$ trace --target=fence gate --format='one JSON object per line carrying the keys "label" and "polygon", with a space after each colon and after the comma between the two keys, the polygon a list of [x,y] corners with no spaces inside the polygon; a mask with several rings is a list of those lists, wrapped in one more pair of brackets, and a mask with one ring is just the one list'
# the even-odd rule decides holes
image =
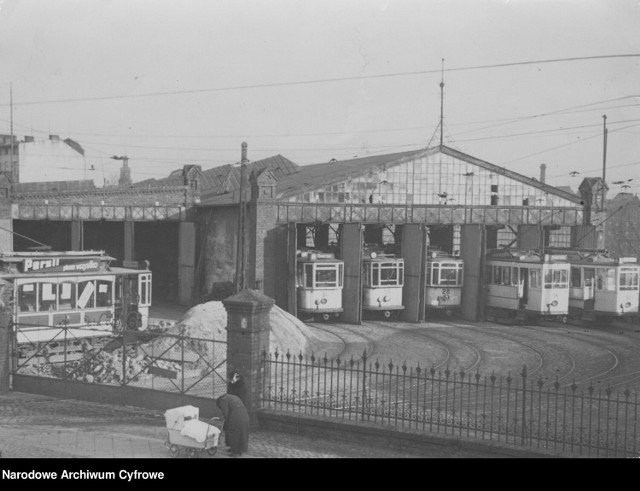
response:
{"label": "fence gate", "polygon": [[142,407],[163,409],[188,404],[198,405],[204,418],[216,412],[211,401],[226,392],[226,342],[188,336],[179,333],[163,332],[153,327],[145,331],[125,330],[114,332],[100,330],[93,326],[85,326],[81,328],[20,326],[15,324],[12,328],[12,390],[103,402],[115,402]]}

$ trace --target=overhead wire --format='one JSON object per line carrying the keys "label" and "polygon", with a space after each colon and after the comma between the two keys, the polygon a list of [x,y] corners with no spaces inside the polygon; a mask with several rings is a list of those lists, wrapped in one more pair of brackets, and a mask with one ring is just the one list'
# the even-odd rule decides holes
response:
{"label": "overhead wire", "polygon": [[[363,80],[411,76],[435,73],[461,71],[541,64],[582,61],[586,60],[607,59],[640,57],[640,54],[630,54],[602,55],[538,60],[460,67],[432,70],[423,70],[370,75],[366,75],[305,80],[229,86],[177,91],[154,92],[146,93],[75,98],[61,99],[52,99],[36,101],[14,102],[13,106],[20,106],[76,102],[101,101],[175,95],[181,95],[222,91],[243,90],[259,88],[285,87],[290,86]],[[0,106],[7,106],[10,104],[4,103]]]}

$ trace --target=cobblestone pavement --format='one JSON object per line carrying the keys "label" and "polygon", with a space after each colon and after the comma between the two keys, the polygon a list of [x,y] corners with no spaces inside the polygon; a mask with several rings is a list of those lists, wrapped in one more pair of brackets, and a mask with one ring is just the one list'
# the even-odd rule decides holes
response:
{"label": "cobblestone pavement", "polygon": [[[0,451],[3,458],[170,458],[165,442],[167,437],[163,412],[127,406],[110,405],[15,392],[0,394]],[[403,452],[385,448],[373,448],[360,445],[305,437],[293,434],[262,430],[251,433],[249,451],[240,458],[376,458],[481,457],[486,456],[468,451],[464,454],[459,451],[449,455],[428,455]],[[213,457],[203,451],[197,458],[230,458],[221,448]],[[187,458],[186,452],[181,452],[177,458]]]}

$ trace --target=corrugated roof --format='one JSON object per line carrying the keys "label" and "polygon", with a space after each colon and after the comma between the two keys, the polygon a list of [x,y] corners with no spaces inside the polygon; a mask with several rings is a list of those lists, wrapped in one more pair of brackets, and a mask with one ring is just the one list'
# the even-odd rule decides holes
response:
{"label": "corrugated roof", "polygon": [[366,174],[369,170],[388,165],[394,165],[422,154],[426,154],[427,150],[422,149],[405,152],[373,156],[333,162],[301,166],[298,173],[280,178],[278,176],[277,191],[278,198],[285,198],[300,193],[307,189],[311,190],[322,187],[354,177]]}
{"label": "corrugated roof", "polygon": [[[228,164],[201,171],[200,186],[200,191],[202,198],[211,197],[224,192],[230,191],[239,187],[240,167]],[[279,178],[298,172],[299,166],[281,155],[277,155],[249,163],[245,167],[246,173],[244,183],[248,188],[248,180],[253,170],[259,171],[265,168],[269,168],[276,178]],[[160,179],[149,179],[135,183],[133,187],[161,187],[180,186],[184,185],[181,168],[172,172],[168,177]]]}
{"label": "corrugated roof", "polygon": [[68,191],[89,191],[97,189],[94,184],[93,180],[78,180],[76,181],[59,181],[33,182],[15,183],[12,187],[12,192],[17,193],[57,192]]}

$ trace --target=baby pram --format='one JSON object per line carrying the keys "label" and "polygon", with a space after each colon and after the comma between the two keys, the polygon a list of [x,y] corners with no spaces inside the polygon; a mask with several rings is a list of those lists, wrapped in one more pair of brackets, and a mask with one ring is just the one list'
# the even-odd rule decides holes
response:
{"label": "baby pram", "polygon": [[209,424],[199,420],[199,408],[189,405],[186,406],[170,409],[165,412],[165,417],[168,434],[168,440],[164,443],[172,457],[177,457],[181,451],[185,451],[189,457],[196,457],[200,452],[205,451],[210,455],[214,455],[217,451],[218,445],[218,441],[221,431],[217,426]]}

